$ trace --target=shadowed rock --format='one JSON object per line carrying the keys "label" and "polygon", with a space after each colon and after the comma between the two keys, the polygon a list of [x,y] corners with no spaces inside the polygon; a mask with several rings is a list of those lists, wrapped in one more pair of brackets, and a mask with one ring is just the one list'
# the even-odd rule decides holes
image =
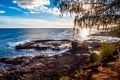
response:
{"label": "shadowed rock", "polygon": [[[48,57],[39,57],[39,56],[31,58],[16,58],[12,61],[16,60],[16,63],[20,63],[18,64],[23,66],[20,66],[22,67],[16,68],[17,69],[10,71],[6,71],[8,72],[4,74],[0,74],[3,76],[1,77],[0,78],[0,79],[7,80],[14,80],[18,79],[23,80],[40,80],[38,79],[43,80],[59,80],[60,75],[61,76],[68,75],[72,76],[79,67],[78,64],[81,65],[85,63],[88,57],[88,56],[85,55],[81,56],[77,56],[72,54],[71,55],[69,51],[68,53],[70,54],[67,54],[67,52],[65,54],[59,55],[57,56],[59,57],[54,56]],[[22,65],[21,63],[18,61],[21,60],[25,61],[29,59],[31,61],[27,63],[30,63],[26,65]],[[22,59],[27,59],[25,60]],[[82,63],[81,61],[82,58]]]}
{"label": "shadowed rock", "polygon": [[108,55],[110,56],[106,56],[102,58],[101,63],[107,63],[113,61],[117,60],[116,59],[113,55]]}
{"label": "shadowed rock", "polygon": [[75,52],[84,53],[88,53],[89,51],[88,44],[85,42],[81,43],[74,41],[70,44],[72,44],[72,51]]}

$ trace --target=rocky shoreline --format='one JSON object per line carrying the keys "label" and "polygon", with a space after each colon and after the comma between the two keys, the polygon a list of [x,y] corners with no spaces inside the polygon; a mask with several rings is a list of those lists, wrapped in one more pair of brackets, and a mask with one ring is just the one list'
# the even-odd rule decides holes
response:
{"label": "rocky shoreline", "polygon": [[[71,74],[75,73],[75,69],[76,70],[79,68],[78,65],[79,64],[83,65],[85,61],[86,63],[87,56],[84,55],[84,56],[73,55],[68,52],[67,53],[60,55],[50,57],[46,57],[38,56],[33,58],[27,57],[29,58],[25,57],[17,58],[10,61],[8,62],[10,63],[14,65],[14,66],[17,65],[15,69],[14,67],[13,69],[8,67],[4,67],[4,69],[0,68],[3,70],[1,74],[1,80],[11,80],[9,79],[14,80],[18,80],[16,79],[25,80],[34,80],[32,79],[37,80],[59,80],[60,75],[61,76],[67,75],[74,76]],[[82,63],[79,62],[82,60]],[[20,59],[18,60],[15,59]],[[19,63],[16,63],[17,62]]]}
{"label": "rocky shoreline", "polygon": [[[13,58],[1,58],[0,61],[2,66],[0,66],[0,80],[59,80],[61,76],[69,76],[71,79],[68,80],[86,80],[91,79],[91,75],[93,75],[93,73],[97,73],[99,72],[98,67],[103,66],[104,66],[109,62],[114,61],[117,59],[112,56],[107,57],[103,58],[100,62],[93,63],[89,63],[88,60],[90,51],[98,50],[100,47],[100,43],[94,41],[76,42],[78,41],[60,40],[40,40],[38,41],[34,41],[23,44],[16,46],[16,50],[27,49],[34,48],[35,50],[37,46],[38,47],[40,48],[36,50],[40,50],[50,48],[54,50],[60,50],[67,47],[65,46],[61,48],[60,46],[63,44],[71,44],[66,48],[69,48],[69,50],[61,54],[59,54],[51,56],[42,55],[33,57],[26,56]],[[81,78],[76,78],[74,74],[76,73],[76,71],[80,69],[80,66],[84,71],[83,76],[79,77]],[[45,47],[42,45],[47,45],[47,47]],[[57,49],[56,48],[57,46]]]}
{"label": "rocky shoreline", "polygon": [[[59,50],[63,48],[62,46],[62,48],[60,47],[64,44],[70,44],[70,40],[35,40],[37,41],[32,41],[24,44],[20,44],[15,47],[17,51],[18,50],[25,49],[29,49],[42,50],[52,49],[53,50]],[[64,47],[68,47],[70,46],[66,46]]]}
{"label": "rocky shoreline", "polygon": [[[67,47],[65,46],[61,48],[60,46],[63,44],[70,44],[70,46],[66,46],[70,49],[68,51],[61,54],[56,55],[52,56],[44,56],[44,55],[32,57],[26,57],[28,56],[13,58],[4,58],[0,59],[0,62],[5,64],[7,64],[3,66],[5,67],[0,67],[0,75],[1,79],[5,79],[7,80],[11,78],[13,80],[20,79],[27,80],[29,77],[29,80],[33,80],[31,79],[38,80],[58,80],[60,76],[68,75],[72,76],[73,73],[79,68],[78,64],[82,65],[86,62],[88,55],[87,55],[89,52],[88,43],[79,43],[67,40],[36,40],[38,41],[34,41],[26,43],[21,45],[22,44],[15,46],[16,50],[26,49],[30,49],[33,48],[38,50],[42,50],[46,49],[51,48],[54,50],[60,50]],[[81,55],[84,53],[86,53],[86,55]],[[20,75],[16,76],[14,76],[18,74]],[[44,44],[45,46],[45,47],[43,46]]]}

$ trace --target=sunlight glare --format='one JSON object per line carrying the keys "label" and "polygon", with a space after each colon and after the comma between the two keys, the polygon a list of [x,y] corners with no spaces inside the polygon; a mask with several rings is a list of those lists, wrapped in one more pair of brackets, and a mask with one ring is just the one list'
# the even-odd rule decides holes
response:
{"label": "sunlight glare", "polygon": [[80,30],[80,36],[82,39],[86,39],[88,37],[89,33],[89,29],[84,28]]}

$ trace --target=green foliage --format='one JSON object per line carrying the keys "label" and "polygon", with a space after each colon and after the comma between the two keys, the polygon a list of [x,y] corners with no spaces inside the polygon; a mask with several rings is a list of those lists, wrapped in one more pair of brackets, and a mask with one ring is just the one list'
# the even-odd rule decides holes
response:
{"label": "green foliage", "polygon": [[95,53],[90,53],[90,55],[88,61],[91,62],[96,62],[99,58],[99,56]]}
{"label": "green foliage", "polygon": [[103,43],[101,44],[100,53],[100,59],[106,56],[111,55],[112,55],[113,51],[115,51],[115,46],[111,43]]}
{"label": "green foliage", "polygon": [[[74,75],[74,77],[79,79],[83,73],[83,69],[82,71],[81,67],[79,71],[78,69]],[[69,76],[63,76],[58,79],[60,80],[74,80],[74,78],[71,79]]]}
{"label": "green foliage", "polygon": [[83,70],[81,68],[80,71],[76,71],[76,74],[74,76],[77,78],[79,78],[83,72]]}
{"label": "green foliage", "polygon": [[67,76],[62,76],[62,78],[61,76],[59,80],[69,80],[69,77]]}

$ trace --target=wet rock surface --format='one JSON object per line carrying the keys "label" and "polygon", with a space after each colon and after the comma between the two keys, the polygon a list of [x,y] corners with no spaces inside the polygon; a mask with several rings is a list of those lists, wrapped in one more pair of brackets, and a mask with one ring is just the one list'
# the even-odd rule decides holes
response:
{"label": "wet rock surface", "polygon": [[[24,60],[22,62],[18,62],[22,60],[22,58],[16,58],[11,61],[10,62],[10,63],[19,65],[19,67],[16,67],[14,70],[9,67],[8,67],[1,69],[0,70],[5,70],[5,72],[1,73],[1,75],[0,79],[3,80],[1,79],[10,80],[14,80],[18,79],[23,80],[34,80],[32,79],[37,80],[59,80],[60,75],[61,76],[68,75],[72,76],[73,73],[75,73],[75,69],[76,70],[80,67],[77,65],[81,65],[85,63],[88,56],[85,55],[81,56],[77,57],[79,56],[69,53],[71,52],[66,52],[65,54],[52,56],[52,57],[39,56],[31,58],[26,57],[26,59],[24,56]],[[15,66],[17,65],[12,65]],[[10,69],[5,69],[8,68]],[[82,63],[81,61],[82,59]]]}
{"label": "wet rock surface", "polygon": [[[2,67],[4,63],[4,67],[0,68],[0,80],[19,80],[17,79],[24,80],[59,80],[59,77],[67,75],[70,76],[74,76],[74,72],[75,73],[77,69],[78,71],[80,64],[81,66],[87,63],[88,55],[83,54],[85,53],[89,54],[89,46],[94,47],[96,47],[97,43],[96,44],[85,42],[84,44],[82,43],[77,43],[73,41],[65,40],[44,40],[36,40],[38,41],[34,41],[26,43],[21,45],[21,44],[17,46],[16,47],[17,50],[25,49],[29,49],[33,48],[39,50],[43,50],[49,48],[51,48],[55,50],[59,50],[59,49],[68,47],[69,49],[68,51],[61,54],[59,54],[51,56],[47,56],[43,55],[32,57],[22,56],[24,57],[8,58],[4,58],[0,59],[0,60]],[[97,69],[91,68],[93,69],[92,72],[97,73],[98,71]],[[61,46],[66,44],[72,44],[68,46]],[[58,49],[54,49],[57,47],[59,47]],[[89,76],[92,74],[86,74]]]}
{"label": "wet rock surface", "polygon": [[25,50],[34,49],[38,51],[49,50],[56,51],[60,51],[65,49],[69,49],[66,51],[70,50],[75,53],[86,54],[87,52],[87,55],[90,51],[99,50],[100,44],[101,43],[97,41],[97,42],[90,40],[89,40],[82,42],[78,41],[64,40],[35,40],[37,41],[32,41],[24,44],[20,44],[15,47],[16,50],[23,50],[24,49]]}
{"label": "wet rock surface", "polygon": [[[60,50],[64,48],[70,48],[69,44],[70,46],[70,41],[68,40],[35,40],[37,41],[32,41],[24,44],[20,44],[15,47],[16,50],[26,49],[30,49],[41,50],[45,50],[49,49],[56,50]],[[64,45],[67,44],[69,45]]]}

